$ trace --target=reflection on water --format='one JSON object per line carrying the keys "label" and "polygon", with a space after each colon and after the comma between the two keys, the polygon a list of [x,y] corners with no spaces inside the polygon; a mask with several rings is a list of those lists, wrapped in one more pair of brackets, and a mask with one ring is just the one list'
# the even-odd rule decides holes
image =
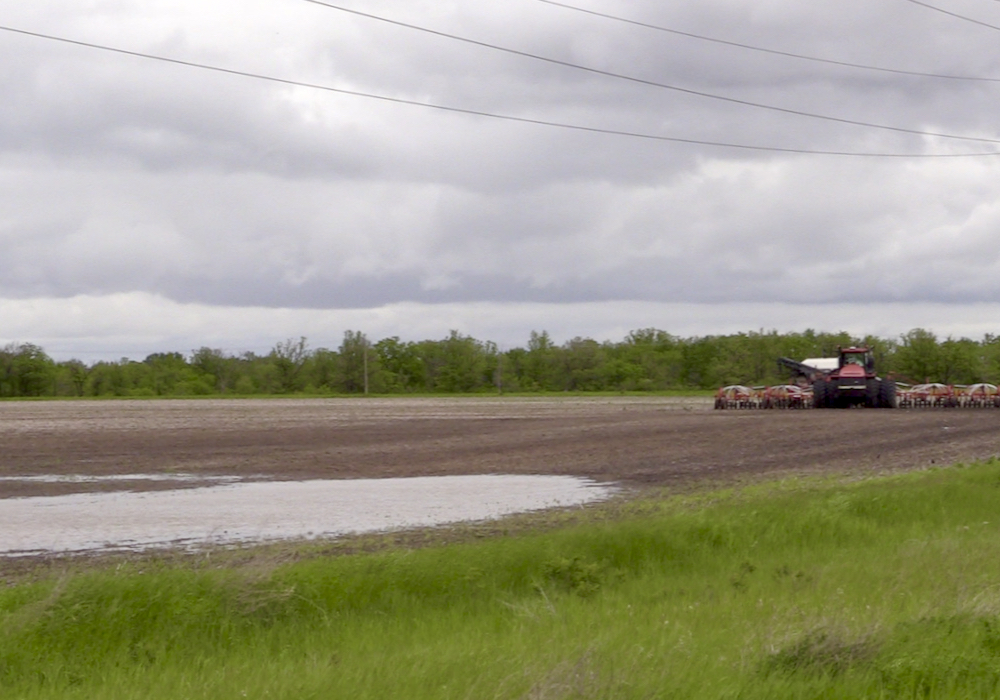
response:
{"label": "reflection on water", "polygon": [[121,492],[7,499],[0,501],[0,555],[25,555],[46,552],[77,552],[178,546],[185,547],[256,542],[282,539],[323,537],[489,519],[520,512],[582,504],[607,498],[614,489],[575,477],[487,475],[375,479],[237,483],[190,489],[152,492]]}

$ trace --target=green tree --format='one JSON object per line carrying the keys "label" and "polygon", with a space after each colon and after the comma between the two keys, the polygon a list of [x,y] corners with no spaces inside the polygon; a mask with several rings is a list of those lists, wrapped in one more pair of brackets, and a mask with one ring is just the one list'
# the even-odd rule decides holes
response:
{"label": "green tree", "polygon": [[337,385],[339,390],[345,393],[366,393],[377,390],[373,380],[378,373],[378,354],[371,351],[371,345],[366,335],[360,331],[353,331],[349,330],[345,332],[343,341],[338,351],[339,367]]}
{"label": "green tree", "polygon": [[12,397],[17,395],[16,382],[16,378],[14,366],[14,360],[17,350],[17,345],[12,343],[0,349],[0,397]]}
{"label": "green tree", "polygon": [[605,374],[602,370],[606,360],[605,348],[594,340],[577,337],[566,342],[563,346],[562,356],[564,364],[564,375],[566,379],[565,389],[572,391],[595,391],[605,388]]}
{"label": "green tree", "polygon": [[215,392],[222,393],[233,391],[241,374],[240,359],[228,355],[220,349],[215,349],[204,346],[192,352],[189,364],[200,380],[208,384]]}
{"label": "green tree", "polygon": [[642,367],[623,358],[614,358],[602,364],[600,374],[606,388],[622,391],[637,389],[642,378]]}
{"label": "green tree", "polygon": [[682,364],[681,340],[662,330],[653,328],[632,330],[625,339],[625,349],[629,362],[641,367],[642,371],[636,389],[663,389],[681,384]]}
{"label": "green tree", "polygon": [[727,377],[714,366],[719,352],[715,339],[710,337],[692,339],[682,346],[681,354],[682,380],[684,385],[708,389],[720,384],[725,384]]}
{"label": "green tree", "polygon": [[427,386],[427,377],[425,363],[417,343],[401,341],[399,337],[394,336],[378,341],[374,347],[383,376],[386,390],[393,392],[404,392],[425,390]]}
{"label": "green tree", "polygon": [[986,373],[986,359],[980,344],[967,338],[957,340],[950,338],[940,344],[939,352],[941,371],[938,379],[942,382],[948,384],[969,384],[982,381]]}
{"label": "green tree", "polygon": [[39,346],[29,343],[10,343],[0,351],[0,396],[34,397],[53,394],[55,390],[55,363]]}
{"label": "green tree", "polygon": [[84,396],[88,373],[88,369],[84,363],[76,358],[56,364],[56,394],[60,396],[72,396],[79,397]]}
{"label": "green tree", "polygon": [[325,348],[321,348],[314,351],[307,360],[304,372],[308,388],[319,391],[334,391],[336,387],[339,363],[339,353]]}
{"label": "green tree", "polygon": [[534,390],[535,387],[526,386],[525,368],[527,355],[527,350],[518,346],[503,353],[502,364],[502,385],[504,391],[511,392]]}
{"label": "green tree", "polygon": [[438,344],[439,358],[435,380],[435,389],[447,392],[469,392],[479,390],[490,384],[490,376],[486,359],[486,352],[481,342],[469,336],[463,336],[453,329],[447,338]]}
{"label": "green tree", "polygon": [[177,352],[155,353],[147,356],[143,363],[149,371],[141,371],[141,385],[132,388],[134,389],[143,388],[158,396],[171,395],[177,394],[179,385],[187,379],[187,372],[189,368],[183,355]]}
{"label": "green tree", "polygon": [[282,392],[282,387],[278,370],[273,363],[271,355],[261,357],[250,351],[242,353],[237,359],[236,364],[238,371],[237,379],[233,387],[235,392],[239,394],[273,394]]}
{"label": "green tree", "polygon": [[537,332],[531,330],[527,351],[523,360],[523,375],[522,383],[524,387],[536,390],[550,391],[563,389],[566,384],[562,377],[560,353],[552,341],[547,331]]}
{"label": "green tree", "polygon": [[300,390],[303,384],[302,379],[302,371],[308,356],[307,342],[305,337],[301,337],[297,340],[290,339],[277,343],[269,355],[270,361],[276,372],[279,391],[283,393],[290,393]]}
{"label": "green tree", "polygon": [[93,396],[129,396],[130,385],[129,378],[126,368],[130,362],[126,357],[116,362],[99,361],[90,368],[87,379],[86,394]]}
{"label": "green tree", "polygon": [[996,384],[1000,379],[1000,336],[987,334],[980,345],[981,349],[983,365],[984,380]]}
{"label": "green tree", "polygon": [[917,328],[910,331],[902,336],[901,341],[895,356],[895,366],[900,374],[914,382],[922,383],[928,381],[940,381],[943,374],[942,357],[936,335],[929,331],[921,328]]}

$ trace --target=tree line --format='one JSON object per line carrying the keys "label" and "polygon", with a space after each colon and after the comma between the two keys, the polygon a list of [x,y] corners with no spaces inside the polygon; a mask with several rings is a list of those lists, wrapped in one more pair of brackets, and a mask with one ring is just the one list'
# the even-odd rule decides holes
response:
{"label": "tree line", "polygon": [[735,383],[753,385],[782,383],[790,378],[775,362],[781,356],[800,359],[835,355],[838,346],[867,345],[874,350],[878,371],[911,382],[938,381],[952,385],[1000,381],[1000,336],[987,335],[981,340],[939,338],[929,330],[915,329],[897,338],[853,337],[846,333],[826,333],[809,330],[800,333],[752,332],[724,335],[682,338],[657,329],[632,330],[621,342],[604,342],[578,337],[561,344],[554,343],[547,332],[532,332],[525,347],[507,349],[454,331],[441,340],[404,341],[395,336],[373,342],[361,331],[347,331],[338,349],[310,348],[305,337],[278,342],[268,354],[231,354],[204,346],[186,355],[179,352],[153,353],[141,361],[128,359],[87,364],[79,360],[53,361],[39,345],[15,342],[0,349],[0,397],[57,397],[309,394],[328,395],[446,393],[649,391],[708,389]]}

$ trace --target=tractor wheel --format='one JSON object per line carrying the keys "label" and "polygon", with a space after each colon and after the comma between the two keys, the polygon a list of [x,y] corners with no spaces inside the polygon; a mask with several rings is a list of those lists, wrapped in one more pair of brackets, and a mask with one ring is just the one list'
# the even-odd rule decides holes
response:
{"label": "tractor wheel", "polygon": [[829,408],[828,386],[826,381],[821,379],[814,382],[813,387],[813,408]]}
{"label": "tractor wheel", "polygon": [[890,379],[883,379],[880,384],[878,395],[878,406],[881,408],[897,408],[896,395],[896,385],[894,380]]}
{"label": "tractor wheel", "polygon": [[877,379],[869,379],[866,384],[865,407],[872,408],[880,407],[881,405],[880,397],[883,383]]}

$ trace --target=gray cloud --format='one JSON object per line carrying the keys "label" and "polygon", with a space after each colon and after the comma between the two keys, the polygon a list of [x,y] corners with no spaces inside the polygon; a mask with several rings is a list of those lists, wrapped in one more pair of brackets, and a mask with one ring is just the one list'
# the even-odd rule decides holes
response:
{"label": "gray cloud", "polygon": [[[228,307],[369,308],[412,302],[428,304],[627,302],[713,304],[947,303],[957,307],[1000,300],[1000,157],[923,160],[809,156],[654,141],[489,119],[225,75],[0,32],[0,297],[15,300],[143,293],[186,303]],[[44,0],[11,10],[3,21],[10,26],[268,75],[437,104],[615,130],[795,149],[966,154],[998,147],[810,119],[613,79],[506,54],[301,3],[223,2],[216,16],[187,1],[155,6],[119,0],[76,14]],[[476,39],[649,80],[759,103],[918,130],[999,138],[1000,85],[861,71],[751,52],[618,23],[527,0],[506,3],[356,2],[353,7]],[[997,33],[907,4],[781,2],[640,3],[633,7],[586,5],[650,23],[781,50],[913,70],[1000,78]],[[1000,7],[976,6],[985,20],[1000,22]]]}

